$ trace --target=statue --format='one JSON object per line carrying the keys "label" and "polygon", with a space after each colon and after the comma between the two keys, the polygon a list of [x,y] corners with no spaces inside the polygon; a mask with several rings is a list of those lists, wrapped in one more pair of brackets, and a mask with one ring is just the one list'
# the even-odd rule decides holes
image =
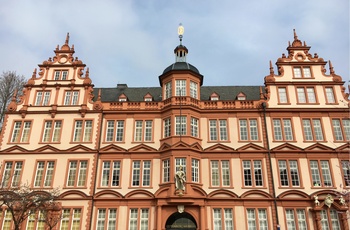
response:
{"label": "statue", "polygon": [[183,168],[180,164],[179,169],[176,173],[175,178],[175,184],[176,190],[184,191],[185,189],[186,176],[184,170],[183,172]]}
{"label": "statue", "polygon": [[326,205],[330,208],[330,207],[334,201],[333,197],[332,197],[329,193],[326,197],[325,201],[324,201]]}
{"label": "statue", "polygon": [[320,204],[319,199],[318,201],[318,196],[316,195],[315,194],[314,199],[315,206],[319,206]]}
{"label": "statue", "polygon": [[346,202],[342,195],[341,195],[339,199],[339,201],[342,206],[346,206]]}

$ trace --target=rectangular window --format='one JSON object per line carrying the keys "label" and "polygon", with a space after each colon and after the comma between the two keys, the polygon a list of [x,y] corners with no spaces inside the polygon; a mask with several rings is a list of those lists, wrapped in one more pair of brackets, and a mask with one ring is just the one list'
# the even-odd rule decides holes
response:
{"label": "rectangular window", "polygon": [[279,160],[278,163],[280,178],[280,183],[282,187],[286,187],[284,186],[291,187],[299,187],[300,185],[299,175],[298,168],[298,164],[296,160]]}
{"label": "rectangular window", "polygon": [[136,121],[135,122],[134,140],[135,142],[139,142],[143,141],[148,142],[152,141],[152,127],[153,121],[149,120],[146,121],[138,120]]}
{"label": "rectangular window", "polygon": [[327,103],[335,103],[335,98],[334,94],[333,87],[326,87],[325,90],[326,95],[326,99]]}
{"label": "rectangular window", "polygon": [[274,139],[277,141],[292,141],[293,139],[293,134],[292,130],[291,119],[273,119],[273,123]]}
{"label": "rectangular window", "polygon": [[1,182],[2,182],[0,186],[4,188],[10,187],[16,187],[20,185],[20,181],[22,173],[23,165],[23,161],[6,161],[4,165],[4,169],[3,174]]}
{"label": "rectangular window", "polygon": [[267,212],[266,209],[258,209],[250,208],[246,210],[247,212],[247,222],[248,230],[253,230],[257,229],[262,230],[268,230]]}
{"label": "rectangular window", "polygon": [[253,141],[257,141],[258,139],[258,138],[257,119],[248,119],[250,120],[244,119],[240,119],[239,122],[240,136],[240,140],[242,141],[246,141],[250,140]]}
{"label": "rectangular window", "polygon": [[213,224],[214,230],[233,230],[233,212],[231,208],[223,208],[225,209],[219,208],[214,208],[213,211]]}
{"label": "rectangular window", "polygon": [[49,91],[37,91],[36,96],[35,102],[34,105],[37,106],[47,106],[49,102],[50,97],[50,93],[52,92]]}
{"label": "rectangular window", "polygon": [[297,90],[298,103],[316,103],[315,89],[312,87],[298,87]]}
{"label": "rectangular window", "polygon": [[163,182],[169,182],[170,180],[170,160],[168,159],[164,160],[163,161]]}
{"label": "rectangular window", "polygon": [[187,117],[185,116],[176,116],[175,119],[175,129],[176,135],[186,135],[187,133],[186,126],[187,128]]}
{"label": "rectangular window", "polygon": [[64,208],[62,212],[62,217],[60,225],[60,230],[80,230],[81,228],[81,222],[82,212],[80,208],[71,208],[73,209],[68,208]]}
{"label": "rectangular window", "polygon": [[60,120],[55,121],[51,120],[49,121],[45,121],[44,126],[44,130],[42,138],[42,142],[59,142],[60,140],[62,124],[62,121]]}
{"label": "rectangular window", "polygon": [[198,84],[194,82],[190,81],[190,95],[191,97],[196,99],[198,98],[197,94],[198,90]]}
{"label": "rectangular window", "polygon": [[344,185],[346,186],[350,186],[350,164],[349,160],[343,160],[341,161],[342,169],[343,177],[344,181]]}
{"label": "rectangular window", "polygon": [[75,120],[75,125],[73,138],[73,142],[90,142],[92,137],[92,120],[77,120],[76,122]]}
{"label": "rectangular window", "polygon": [[67,80],[68,72],[67,70],[56,70],[54,73],[54,80]]}
{"label": "rectangular window", "polygon": [[320,119],[304,119],[302,120],[303,124],[304,136],[306,141],[323,141],[323,134],[322,127]]}
{"label": "rectangular window", "polygon": [[196,118],[191,117],[191,136],[196,137],[198,137],[198,119]]}
{"label": "rectangular window", "polygon": [[198,184],[199,180],[199,160],[195,159],[192,159],[192,182],[197,182]]}
{"label": "rectangular window", "polygon": [[165,84],[165,99],[167,99],[171,97],[172,95],[172,82],[169,82]]}
{"label": "rectangular window", "polygon": [[165,118],[163,122],[164,122],[164,137],[168,137],[171,136],[171,119],[169,118]]}
{"label": "rectangular window", "polygon": [[350,138],[350,120],[348,119],[332,119],[333,133],[334,131],[335,140],[338,141],[343,141],[344,139],[349,142]]}
{"label": "rectangular window", "polygon": [[231,185],[230,180],[230,164],[228,160],[221,160],[223,161],[216,160],[212,160],[211,163],[211,185],[216,187],[218,186],[223,187],[225,186],[226,187]]}
{"label": "rectangular window", "polygon": [[120,174],[121,172],[120,163],[121,165],[120,161],[103,161],[102,166],[102,171],[101,186],[120,186]]}
{"label": "rectangular window", "polygon": [[247,187],[254,186],[263,186],[262,167],[262,165],[261,160],[245,160],[242,162],[243,166],[244,186],[249,186]]}
{"label": "rectangular window", "polygon": [[11,138],[11,142],[14,143],[28,143],[29,141],[29,136],[31,130],[31,126],[32,122],[30,121],[16,121],[14,124]]}
{"label": "rectangular window", "polygon": [[79,91],[67,91],[65,92],[64,105],[77,105],[78,103],[79,95]]}
{"label": "rectangular window", "polygon": [[186,80],[177,80],[175,81],[176,85],[176,93],[175,91],[176,95],[174,96],[187,96],[186,93]]}
{"label": "rectangular window", "polygon": [[303,209],[286,209],[285,212],[287,223],[287,230],[307,230],[307,226],[305,210]]}
{"label": "rectangular window", "polygon": [[111,142],[115,140],[117,142],[122,142],[124,139],[124,121],[122,120],[116,120],[118,121],[113,120],[109,120],[107,121],[106,134],[106,142]]}
{"label": "rectangular window", "polygon": [[34,187],[52,187],[53,178],[55,163],[54,161],[38,161],[36,167],[36,172],[34,182]]}
{"label": "rectangular window", "polygon": [[151,172],[151,161],[149,160],[139,161],[141,160],[136,160],[132,162],[132,186],[141,186],[146,187],[150,186]]}
{"label": "rectangular window", "polygon": [[69,187],[73,187],[71,186],[77,187],[81,187],[86,186],[87,169],[88,163],[86,160],[73,160],[69,162],[69,168],[67,182],[66,186]]}
{"label": "rectangular window", "polygon": [[329,209],[327,210],[322,210],[320,211],[321,219],[321,225],[322,229],[328,230],[332,229],[333,230],[341,230],[340,223],[337,211],[333,209]]}
{"label": "rectangular window", "polygon": [[310,167],[312,179],[312,184],[314,187],[318,187],[320,186],[325,187],[329,187],[333,186],[332,181],[329,163],[327,160],[311,160],[310,163]]}
{"label": "rectangular window", "polygon": [[227,127],[227,120],[209,120],[209,127],[210,141],[226,141],[228,140]]}
{"label": "rectangular window", "polygon": [[293,69],[294,74],[294,78],[311,78],[312,76],[310,67],[294,67]]}
{"label": "rectangular window", "polygon": [[149,228],[149,221],[148,223],[149,217],[149,209],[147,208],[132,208],[130,209],[129,222],[129,230],[148,230]]}
{"label": "rectangular window", "polygon": [[111,208],[112,209],[107,209],[99,208],[98,210],[97,217],[96,230],[102,230],[107,229],[109,230],[116,229],[117,225],[116,222],[117,218],[117,209]]}
{"label": "rectangular window", "polygon": [[285,87],[279,87],[278,89],[279,103],[288,103],[288,99],[286,89]]}
{"label": "rectangular window", "polygon": [[[11,228],[13,224],[12,223],[12,215],[10,211],[8,211],[5,209],[4,211],[0,210],[0,214],[3,214],[3,218],[2,227],[3,230],[8,230],[13,229],[15,228]],[[0,217],[2,217],[1,215]]]}

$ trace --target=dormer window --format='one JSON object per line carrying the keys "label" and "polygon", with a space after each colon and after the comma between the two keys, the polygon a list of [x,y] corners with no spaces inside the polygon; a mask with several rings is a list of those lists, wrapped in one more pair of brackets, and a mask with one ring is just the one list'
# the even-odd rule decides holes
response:
{"label": "dormer window", "polygon": [[197,94],[198,90],[198,84],[192,81],[190,83],[190,96],[193,98],[198,99],[197,95],[198,93]]}
{"label": "dormer window", "polygon": [[174,96],[186,96],[186,80],[176,80],[176,95]]}
{"label": "dormer window", "polygon": [[147,93],[144,97],[144,101],[153,101],[153,98],[151,94],[149,93]]}
{"label": "dormer window", "polygon": [[152,98],[144,98],[144,101],[148,102],[152,101]]}
{"label": "dormer window", "polygon": [[219,95],[216,93],[212,93],[210,97],[210,100],[213,101],[218,101],[219,99]]}
{"label": "dormer window", "polygon": [[118,100],[120,101],[118,102],[126,102],[127,100],[127,96],[124,94],[122,94],[120,95]]}
{"label": "dormer window", "polygon": [[237,100],[246,100],[246,95],[244,93],[240,92],[237,96],[237,98],[236,96]]}
{"label": "dormer window", "polygon": [[67,80],[68,75],[68,71],[66,70],[56,70],[54,73],[54,80]]}
{"label": "dormer window", "polygon": [[310,67],[295,67],[293,68],[294,78],[309,78],[313,77],[311,75],[311,71]]}
{"label": "dormer window", "polygon": [[119,102],[126,102],[128,100],[125,98],[119,98]]}

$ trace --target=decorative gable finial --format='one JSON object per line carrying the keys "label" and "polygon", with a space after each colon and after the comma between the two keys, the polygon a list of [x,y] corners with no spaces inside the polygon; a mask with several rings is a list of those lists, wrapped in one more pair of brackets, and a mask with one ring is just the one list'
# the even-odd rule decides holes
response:
{"label": "decorative gable finial", "polygon": [[298,39],[298,37],[296,33],[296,31],[297,30],[293,29],[294,37],[294,41],[292,43],[292,47],[298,47],[302,46],[302,42]]}
{"label": "decorative gable finial", "polygon": [[330,74],[334,74],[335,72],[332,64],[330,60],[329,62],[329,66]]}
{"label": "decorative gable finial", "polygon": [[294,37],[294,41],[297,40],[298,40],[298,35],[297,37],[296,31],[297,30],[293,29]]}
{"label": "decorative gable finial", "polygon": [[274,70],[271,59],[270,62],[270,75],[273,76],[274,74]]}
{"label": "decorative gable finial", "polygon": [[69,31],[66,36],[65,45],[68,45],[69,43]]}
{"label": "decorative gable finial", "polygon": [[182,44],[182,40],[184,32],[184,26],[183,28],[182,23],[180,23],[178,29],[178,33],[180,41],[180,46]]}

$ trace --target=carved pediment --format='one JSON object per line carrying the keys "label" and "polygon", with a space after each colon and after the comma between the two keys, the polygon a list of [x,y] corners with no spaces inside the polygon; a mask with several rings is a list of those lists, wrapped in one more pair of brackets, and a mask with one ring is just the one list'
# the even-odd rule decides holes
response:
{"label": "carved pediment", "polygon": [[102,148],[101,148],[100,152],[111,152],[113,153],[118,152],[122,152],[122,153],[126,152],[126,149],[124,149],[116,145],[112,144],[111,144],[107,146],[106,146]]}
{"label": "carved pediment", "polygon": [[62,151],[57,148],[50,145],[46,145],[44,146],[39,148],[34,151],[37,152],[42,152],[51,153],[49,152],[55,153],[60,152]]}
{"label": "carved pediment", "polygon": [[334,151],[334,149],[319,143],[315,143],[317,144],[314,144],[304,149],[306,151]]}
{"label": "carved pediment", "polygon": [[216,144],[212,146],[207,148],[207,149],[204,150],[204,152],[232,152],[236,151],[232,148],[222,144]]}
{"label": "carved pediment", "polygon": [[266,151],[266,149],[262,147],[252,143],[250,143],[248,144],[243,146],[237,149],[237,151],[255,151],[253,152],[258,151]]}
{"label": "carved pediment", "polygon": [[14,146],[13,146],[7,149],[5,149],[1,151],[0,152],[3,153],[26,153],[30,152],[26,149],[16,145]]}
{"label": "carved pediment", "polygon": [[298,151],[302,151],[302,149],[296,146],[289,143],[285,143],[283,144],[278,146],[272,149],[272,151],[276,152],[279,151],[286,151],[291,152],[296,151],[300,152]]}
{"label": "carved pediment", "polygon": [[129,149],[128,152],[146,152],[144,153],[151,152],[157,152],[157,150],[151,147],[144,144],[139,144],[141,145],[138,145],[134,147]]}
{"label": "carved pediment", "polygon": [[75,146],[66,150],[66,151],[71,152],[91,152],[95,151],[83,145],[78,145],[76,146]]}

